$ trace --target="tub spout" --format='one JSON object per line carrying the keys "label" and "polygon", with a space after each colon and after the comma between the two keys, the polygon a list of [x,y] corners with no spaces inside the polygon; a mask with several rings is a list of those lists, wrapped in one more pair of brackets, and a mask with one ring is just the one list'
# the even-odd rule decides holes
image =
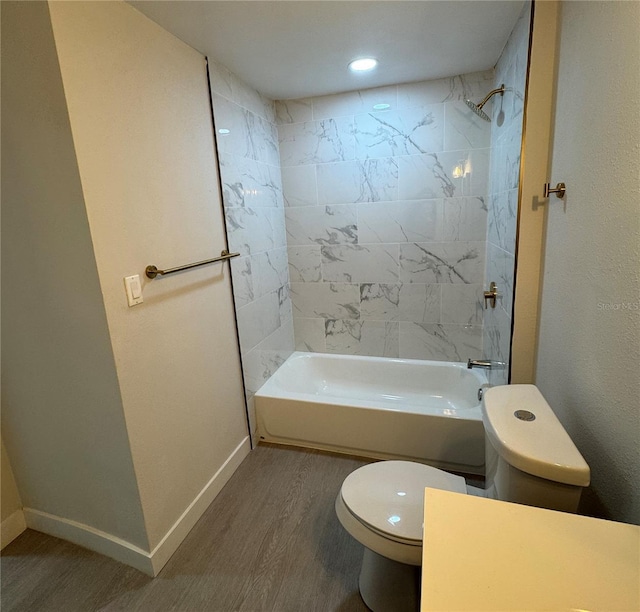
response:
{"label": "tub spout", "polygon": [[469,358],[467,362],[467,368],[471,369],[475,367],[478,368],[501,370],[505,369],[507,364],[504,362],[492,360],[474,360]]}
{"label": "tub spout", "polygon": [[474,367],[489,369],[493,368],[492,367],[492,361],[488,360],[473,360],[469,358],[467,364],[467,369],[471,369]]}

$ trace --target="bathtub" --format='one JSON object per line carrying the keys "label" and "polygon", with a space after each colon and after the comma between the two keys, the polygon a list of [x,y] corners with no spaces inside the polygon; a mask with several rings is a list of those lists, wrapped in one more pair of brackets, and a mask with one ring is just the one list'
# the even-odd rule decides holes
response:
{"label": "bathtub", "polygon": [[467,369],[465,364],[458,363],[294,352],[254,396],[259,439],[268,442],[308,447],[382,459],[406,459],[415,460],[450,470],[474,474],[484,474],[484,435],[478,389],[488,383],[483,372]]}

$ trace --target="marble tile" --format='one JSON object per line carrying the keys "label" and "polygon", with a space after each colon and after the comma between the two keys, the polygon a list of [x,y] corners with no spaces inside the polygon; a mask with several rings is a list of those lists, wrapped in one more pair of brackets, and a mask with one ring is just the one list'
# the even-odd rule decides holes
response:
{"label": "marble tile", "polygon": [[492,243],[487,243],[486,283],[495,282],[498,287],[499,295],[497,299],[497,307],[501,307],[507,313],[511,316],[513,304],[514,278],[515,276],[515,257]]}
{"label": "marble tile", "polygon": [[517,189],[505,192],[500,192],[493,195],[489,198],[488,235],[488,241],[508,252],[515,253],[515,240],[517,225],[517,200],[518,196]]}
{"label": "marble tile", "polygon": [[329,319],[325,323],[327,352],[333,353],[397,358],[399,354],[399,326],[398,322],[379,321],[336,320]]}
{"label": "marble tile", "polygon": [[442,241],[484,241],[487,235],[487,205],[484,197],[458,197],[456,198],[448,198],[443,201],[443,220]]}
{"label": "marble tile", "polygon": [[399,319],[403,321],[419,323],[439,323],[441,314],[441,294],[443,285],[437,284],[408,283],[401,285],[399,300],[398,313]]}
{"label": "marble tile", "polygon": [[247,393],[254,395],[269,377],[269,364],[262,361],[262,352],[255,348],[243,356],[243,374],[245,385],[245,389]]}
{"label": "marble tile", "polygon": [[508,384],[508,372],[510,357],[511,317],[500,308],[487,310],[484,323],[483,334],[483,348],[484,356],[488,359],[504,364],[504,367],[492,368],[487,374],[491,385]]}
{"label": "marble tile", "polygon": [[291,327],[293,323],[293,305],[291,295],[290,284],[286,283],[277,289],[276,294],[277,292],[280,320],[280,325],[283,326]]}
{"label": "marble tile", "polygon": [[208,68],[211,88],[211,91],[216,93],[229,99],[234,101],[234,84],[237,78],[234,74],[223,65],[209,58]]}
{"label": "marble tile", "polygon": [[484,299],[483,298],[484,286],[481,284],[442,284],[442,306],[440,322],[444,324],[469,325],[473,325],[482,326],[483,320]]}
{"label": "marble tile", "polygon": [[479,102],[493,87],[493,70],[481,72],[473,73],[446,78],[398,85],[398,108],[409,108],[434,103],[442,103],[455,100],[462,101],[467,98]]}
{"label": "marble tile", "polygon": [[209,70],[211,86],[212,91],[225,97],[231,101],[258,115],[262,118],[271,123],[275,123],[275,106],[273,101],[265,97],[242,81],[240,78],[229,70],[223,65],[209,58]]}
{"label": "marble tile", "polygon": [[293,282],[291,286],[291,297],[293,304],[294,318],[349,318],[356,319],[360,318],[359,305],[359,285],[350,283],[301,283]]}
{"label": "marble tile", "polygon": [[[213,100],[214,114],[216,122],[218,151],[225,153],[231,153],[240,157],[248,158],[275,166],[279,166],[278,141],[275,126],[256,114],[240,106],[217,94],[213,94]],[[220,129],[230,130],[222,135]]]}
{"label": "marble tile", "polygon": [[357,243],[357,229],[356,225],[357,213],[355,205],[296,207],[285,209],[287,238],[289,246],[297,246],[318,244],[319,245],[353,244]]}
{"label": "marble tile", "polygon": [[244,158],[228,153],[221,153],[220,158],[220,170],[224,207],[242,207],[246,206],[257,207],[277,207],[283,205],[283,188],[279,168],[250,159]]}
{"label": "marble tile", "polygon": [[441,285],[435,284],[430,285],[422,284],[405,284],[365,283],[360,285],[360,304],[361,320],[393,320],[426,323],[439,323],[441,307]]}
{"label": "marble tile", "polygon": [[[467,152],[465,159],[468,160],[469,175],[465,179],[463,186],[463,195],[470,196],[486,197],[489,189],[489,175],[490,149],[487,148],[483,149],[474,149]],[[452,155],[451,159],[455,156],[455,152],[448,155]]]}
{"label": "marble tile", "polygon": [[230,251],[239,251],[243,256],[275,248],[272,210],[267,208],[250,208],[230,208],[226,210],[226,223]]}
{"label": "marble tile", "polygon": [[482,328],[478,326],[467,326],[432,324],[423,324],[400,322],[400,358],[424,359],[444,361],[465,362],[470,357],[482,354]]}
{"label": "marble tile", "polygon": [[322,277],[324,281],[339,282],[354,282],[358,283],[375,282],[397,282],[399,276],[398,245],[386,245],[370,244],[368,245],[353,245],[323,246],[321,250],[322,254]]}
{"label": "marble tile", "polygon": [[288,271],[287,248],[280,248],[260,253],[252,257],[251,262],[253,273],[253,281],[256,297],[260,297],[270,292],[275,291],[289,282]]}
{"label": "marble tile", "polygon": [[463,283],[467,284],[482,283],[484,278],[485,242],[450,242],[448,243],[416,243],[399,245],[400,251],[400,280],[404,283]]}
{"label": "marble tile", "polygon": [[313,115],[312,98],[301,98],[292,100],[279,100],[275,102],[276,122],[279,125],[283,124],[307,122],[313,120]]}
{"label": "marble tile", "polygon": [[398,161],[393,158],[380,158],[382,159],[361,160],[348,162],[324,164],[317,167],[318,194],[319,203],[325,204],[356,203],[362,202],[393,201],[398,200]]}
{"label": "marble tile", "polygon": [[293,246],[288,248],[289,273],[291,282],[320,282],[322,279],[322,271],[321,266],[322,260],[321,251],[321,247],[319,246]]}
{"label": "marble tile", "polygon": [[252,349],[276,330],[280,325],[279,303],[277,294],[272,292],[236,310],[240,344],[240,348],[243,355]]}
{"label": "marble tile", "polygon": [[444,150],[448,151],[481,148],[486,148],[490,147],[491,124],[478,116],[462,101],[451,101],[444,105]]}
{"label": "marble tile", "polygon": [[356,157],[360,159],[373,158],[436,152],[443,150],[444,130],[444,107],[440,104],[435,104],[398,111],[389,111],[369,113],[355,116],[354,130],[356,147]]}
{"label": "marble tile", "polygon": [[357,204],[358,241],[360,244],[377,243],[399,243],[436,241],[441,240],[442,230],[442,216],[443,202],[440,198],[436,200],[421,200],[375,203]]}
{"label": "marble tile", "polygon": [[312,164],[296,166],[282,167],[281,171],[284,200],[284,204],[291,207],[300,206],[313,206],[318,204],[316,173],[316,166]]}
{"label": "marble tile", "polygon": [[273,229],[273,238],[274,248],[286,248],[287,244],[285,209],[283,208],[274,208],[270,209],[271,217],[271,225]]}
{"label": "marble tile", "polygon": [[281,166],[323,163],[351,160],[355,158],[355,141],[353,133],[353,121],[351,117],[345,118],[333,118],[310,122],[280,125],[278,129]]}
{"label": "marble tile", "polygon": [[400,291],[403,286],[398,283],[391,284],[379,283],[365,283],[360,285],[360,307],[361,319],[366,320],[389,320],[393,321],[399,319],[399,313]]}
{"label": "marble tile", "polygon": [[254,300],[255,297],[254,292],[252,270],[250,257],[246,256],[244,257],[237,257],[231,260],[231,269],[233,281],[233,291],[236,308],[239,308]]}
{"label": "marble tile", "polygon": [[294,350],[294,337],[293,326],[286,327],[281,326],[250,351],[243,356],[243,370],[245,374],[245,384],[248,391],[253,394],[271,377]]}
{"label": "marble tile", "polygon": [[300,351],[313,352],[326,353],[325,326],[325,319],[321,318],[294,318],[295,342],[295,350]]}
{"label": "marble tile", "polygon": [[384,103],[390,105],[390,108],[395,108],[397,101],[397,87],[396,85],[382,87],[369,89],[329,95],[325,96],[320,96],[313,98],[313,115],[315,120],[336,117],[354,115],[372,111],[375,104]]}
{"label": "marble tile", "polygon": [[457,158],[450,164],[451,154],[444,155],[433,154],[406,156],[397,158],[398,170],[398,195],[400,200],[412,200],[433,199],[463,195],[462,185],[458,186],[453,178],[453,173],[457,163]]}

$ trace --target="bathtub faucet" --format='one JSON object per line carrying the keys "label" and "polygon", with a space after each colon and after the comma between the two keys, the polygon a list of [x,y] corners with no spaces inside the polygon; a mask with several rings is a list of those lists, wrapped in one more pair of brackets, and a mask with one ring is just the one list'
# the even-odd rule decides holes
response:
{"label": "bathtub faucet", "polygon": [[469,358],[467,362],[467,368],[470,369],[474,367],[487,369],[502,370],[506,368],[507,364],[504,362],[493,360],[474,360]]}

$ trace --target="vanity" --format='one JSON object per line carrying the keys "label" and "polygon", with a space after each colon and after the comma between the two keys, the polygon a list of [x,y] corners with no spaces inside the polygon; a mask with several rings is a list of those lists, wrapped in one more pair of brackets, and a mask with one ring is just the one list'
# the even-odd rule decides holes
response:
{"label": "vanity", "polygon": [[631,525],[435,489],[427,488],[425,492],[421,612],[464,610],[482,611],[517,610],[625,611],[640,610],[640,527]]}

